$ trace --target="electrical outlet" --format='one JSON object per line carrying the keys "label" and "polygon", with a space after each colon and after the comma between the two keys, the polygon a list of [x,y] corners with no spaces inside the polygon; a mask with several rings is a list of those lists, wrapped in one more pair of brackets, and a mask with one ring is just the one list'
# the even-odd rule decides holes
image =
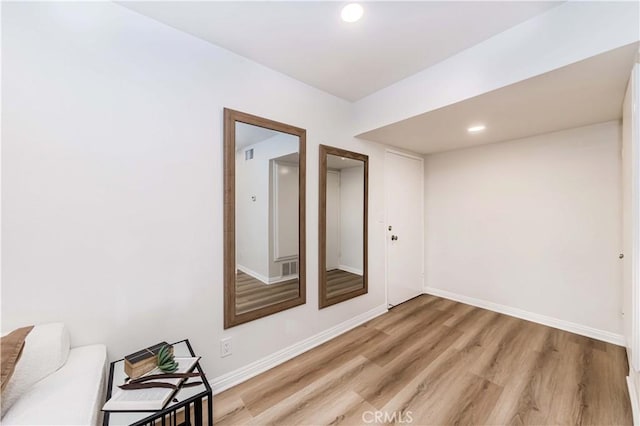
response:
{"label": "electrical outlet", "polygon": [[221,339],[220,344],[220,356],[222,357],[226,357],[232,354],[232,341],[231,336],[227,338]]}

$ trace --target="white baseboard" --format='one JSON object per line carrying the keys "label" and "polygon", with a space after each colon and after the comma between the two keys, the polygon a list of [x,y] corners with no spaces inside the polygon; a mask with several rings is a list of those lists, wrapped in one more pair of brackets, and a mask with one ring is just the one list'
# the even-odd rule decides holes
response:
{"label": "white baseboard", "polygon": [[358,275],[362,276],[364,274],[363,273],[362,269],[359,269],[355,268],[345,265],[340,265],[339,264],[338,269],[348,272]]}
{"label": "white baseboard", "polygon": [[625,346],[626,340],[623,335],[610,332],[579,324],[547,316],[530,312],[516,308],[466,296],[431,287],[427,287],[423,290],[428,294],[445,298],[486,309],[518,318],[538,323],[548,326],[621,346]]}
{"label": "white baseboard", "polygon": [[640,372],[635,371],[632,365],[631,358],[630,354],[631,352],[629,347],[627,347],[627,356],[629,372],[626,378],[631,407],[632,411],[633,421],[633,425],[640,426],[640,395],[638,387],[638,383],[640,380]]}
{"label": "white baseboard", "polygon": [[239,264],[236,265],[237,269],[254,278],[266,284],[268,284],[269,280],[269,277],[263,275],[251,269]]}
{"label": "white baseboard", "polygon": [[275,278],[270,278],[267,284],[275,284],[295,279],[299,278],[298,277],[297,273],[293,275],[292,275],[283,276]]}
{"label": "white baseboard", "polygon": [[273,278],[267,277],[256,272],[244,266],[238,264],[237,269],[267,285],[274,284],[294,279],[298,278],[297,274],[293,275],[283,276]]}
{"label": "white baseboard", "polygon": [[633,420],[633,424],[637,426],[640,425],[640,413],[639,398],[640,398],[636,384],[636,382],[631,375],[632,373],[631,371],[629,376],[625,379],[627,380],[628,390],[631,404]]}
{"label": "white baseboard", "polygon": [[210,381],[214,394],[219,393],[249,379],[282,363],[348,331],[370,320],[389,311],[385,305],[381,305],[313,336],[245,366],[215,378]]}

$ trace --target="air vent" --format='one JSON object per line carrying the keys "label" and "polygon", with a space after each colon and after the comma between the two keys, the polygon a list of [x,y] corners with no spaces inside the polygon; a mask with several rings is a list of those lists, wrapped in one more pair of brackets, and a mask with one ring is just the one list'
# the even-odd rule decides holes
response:
{"label": "air vent", "polygon": [[246,161],[251,160],[254,158],[254,152],[253,148],[252,148],[245,151],[245,159]]}
{"label": "air vent", "polygon": [[289,262],[281,263],[282,267],[281,275],[284,277],[292,275],[296,275],[298,272],[298,262],[296,261],[293,261]]}

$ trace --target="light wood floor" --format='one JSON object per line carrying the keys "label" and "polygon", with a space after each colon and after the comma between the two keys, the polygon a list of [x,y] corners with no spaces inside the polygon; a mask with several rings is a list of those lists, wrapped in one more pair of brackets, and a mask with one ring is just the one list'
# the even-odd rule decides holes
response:
{"label": "light wood floor", "polygon": [[299,287],[299,280],[295,279],[273,284],[267,284],[241,271],[237,271],[236,278],[236,309],[237,313],[243,313],[267,306],[277,303],[298,297]]}
{"label": "light wood floor", "polygon": [[437,424],[477,425],[481,424],[576,425],[631,425],[632,421],[626,385],[627,359],[623,348],[541,325],[443,299],[425,295],[398,306],[387,313],[281,365],[214,397],[214,420],[217,425],[268,424],[280,425],[363,424],[374,415],[367,412],[381,411],[407,423],[409,413],[414,425]]}
{"label": "light wood floor", "polygon": [[326,272],[327,286],[327,297],[331,298],[332,297],[363,288],[364,284],[363,276],[355,274],[338,269],[334,269]]}

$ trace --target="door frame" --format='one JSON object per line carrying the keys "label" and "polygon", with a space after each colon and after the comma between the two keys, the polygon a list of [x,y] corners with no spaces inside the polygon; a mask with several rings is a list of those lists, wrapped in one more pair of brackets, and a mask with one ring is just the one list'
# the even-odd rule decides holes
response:
{"label": "door frame", "polygon": [[408,152],[392,148],[385,148],[385,167],[384,171],[385,183],[384,197],[385,205],[384,215],[385,263],[385,306],[389,308],[389,240],[388,234],[389,218],[389,188],[387,176],[388,170],[388,158],[390,154],[404,157],[420,161],[421,173],[422,177],[420,187],[420,204],[421,208],[420,217],[421,219],[420,224],[422,229],[421,248],[421,286],[422,294],[425,294],[425,215],[425,173],[424,158],[418,154]]}
{"label": "door frame", "polygon": [[[623,203],[622,229],[623,235],[621,251],[624,255],[623,262],[623,297],[630,298],[630,304],[626,305],[626,299],[623,299],[623,314],[629,316],[630,326],[624,325],[624,334],[626,338],[626,349],[629,366],[629,372],[627,378],[627,384],[630,398],[634,424],[640,424],[640,284],[640,113],[640,55],[632,70],[625,97],[625,105],[630,96],[630,110],[627,117],[627,106],[623,105],[623,129],[622,134],[623,144],[626,140],[628,150],[626,154],[630,157],[625,157],[625,151],[623,146],[622,156],[623,168],[622,179],[629,177],[629,189],[625,188],[626,181],[623,181]],[[625,172],[625,166],[629,168],[629,176]],[[626,127],[630,127],[628,137]],[[629,221],[625,221],[627,213]],[[626,201],[624,197],[630,197]]]}
{"label": "door frame", "polygon": [[631,198],[629,203],[630,213],[630,229],[624,229],[623,223],[623,232],[630,232],[631,246],[631,253],[624,253],[623,246],[624,260],[631,262],[631,320],[630,341],[626,343],[631,350],[629,358],[630,365],[636,371],[640,371],[640,251],[640,124],[640,74],[640,65],[636,64],[633,69],[629,84],[631,85],[631,137],[629,149],[631,168],[630,172],[631,176]]}

